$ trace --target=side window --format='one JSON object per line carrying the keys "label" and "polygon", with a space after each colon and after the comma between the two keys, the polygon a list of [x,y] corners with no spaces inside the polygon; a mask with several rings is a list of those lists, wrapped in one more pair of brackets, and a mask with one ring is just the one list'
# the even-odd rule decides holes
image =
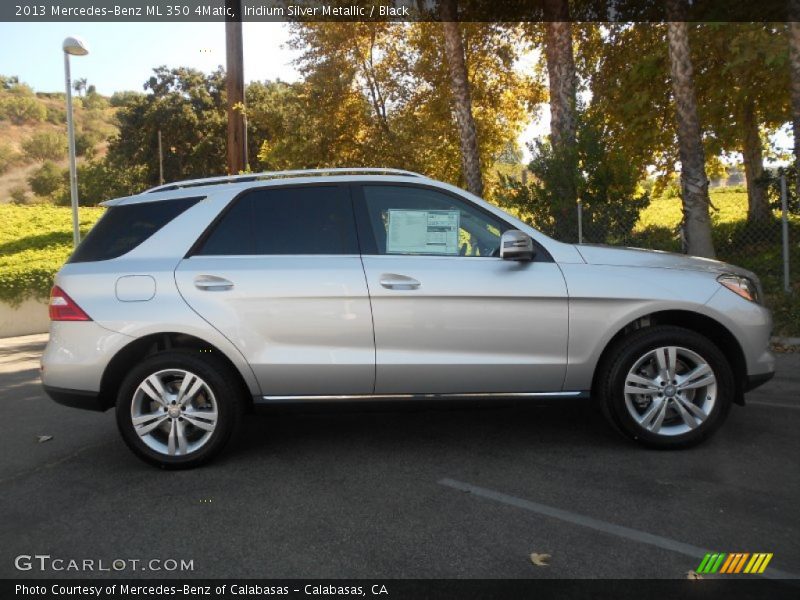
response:
{"label": "side window", "polygon": [[256,190],[241,196],[216,225],[195,254],[202,255],[284,255],[359,254],[351,201],[346,187],[333,186],[307,186]]}
{"label": "side window", "polygon": [[363,191],[366,217],[374,237],[375,248],[378,254],[432,255],[474,257],[499,257],[500,237],[510,227],[503,222],[464,201],[450,195],[427,188],[413,186],[365,185]]}

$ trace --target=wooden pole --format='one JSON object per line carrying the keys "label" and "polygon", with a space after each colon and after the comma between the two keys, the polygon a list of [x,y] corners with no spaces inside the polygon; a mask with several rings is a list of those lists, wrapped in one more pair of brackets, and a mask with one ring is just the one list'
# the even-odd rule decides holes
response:
{"label": "wooden pole", "polygon": [[227,164],[228,174],[234,175],[245,170],[244,146],[245,135],[243,110],[235,110],[236,105],[244,105],[243,45],[242,38],[241,5],[240,0],[226,0],[226,8],[232,9],[235,18],[226,18],[226,79],[228,128],[227,129]]}

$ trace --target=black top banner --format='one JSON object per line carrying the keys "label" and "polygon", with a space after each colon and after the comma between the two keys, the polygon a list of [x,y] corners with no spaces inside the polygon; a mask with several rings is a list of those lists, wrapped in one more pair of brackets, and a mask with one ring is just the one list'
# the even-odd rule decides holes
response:
{"label": "black top banner", "polygon": [[312,21],[440,21],[441,3],[450,2],[456,4],[459,21],[496,22],[573,21],[578,22],[652,22],[675,21],[706,22],[773,22],[800,21],[800,0],[618,0],[47,0],[1,0],[0,5],[0,22],[171,22],[255,21],[270,22]]}

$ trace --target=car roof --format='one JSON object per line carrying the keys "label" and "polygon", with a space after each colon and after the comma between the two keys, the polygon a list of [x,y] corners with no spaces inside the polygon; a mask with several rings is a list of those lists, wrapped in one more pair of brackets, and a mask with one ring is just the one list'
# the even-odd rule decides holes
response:
{"label": "car roof", "polygon": [[316,169],[277,171],[229,176],[223,176],[174,182],[151,188],[139,194],[113,199],[100,203],[103,206],[115,206],[125,204],[134,204],[187,197],[187,195],[208,195],[215,192],[234,193],[256,186],[286,185],[292,183],[319,183],[365,181],[381,181],[402,182],[411,179],[432,184],[442,184],[421,174],[400,169],[378,168],[332,168],[328,169]]}

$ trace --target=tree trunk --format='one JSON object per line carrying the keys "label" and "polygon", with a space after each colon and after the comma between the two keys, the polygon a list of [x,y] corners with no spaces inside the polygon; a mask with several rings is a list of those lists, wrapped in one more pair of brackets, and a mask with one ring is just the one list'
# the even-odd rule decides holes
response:
{"label": "tree trunk", "polygon": [[456,0],[442,0],[440,7],[440,14],[444,35],[446,59],[449,71],[454,110],[459,131],[463,171],[468,190],[478,196],[483,196],[483,185],[476,127],[472,111],[470,91],[463,43],[457,19]]}
{"label": "tree trunk", "polygon": [[687,254],[711,258],[715,255],[713,245],[709,212],[708,180],[705,171],[705,158],[698,116],[687,26],[686,22],[671,20],[679,13],[682,6],[681,0],[670,0],[667,5],[671,21],[667,24],[669,53],[671,68],[672,89],[675,100],[683,202],[684,230]]}
{"label": "tree trunk", "polygon": [[796,0],[791,0],[789,7],[790,13],[790,21],[788,25],[790,57],[791,100],[792,108],[792,119],[794,139],[794,147],[796,174],[795,187],[797,197],[800,197],[800,3]]}
{"label": "tree trunk", "polygon": [[756,118],[754,102],[749,99],[744,105],[742,114],[743,138],[742,150],[748,196],[748,222],[762,222],[769,218],[770,213],[765,187],[759,181],[763,174],[763,164],[762,147],[759,132],[758,122]]}
{"label": "tree trunk", "polygon": [[545,0],[544,13],[546,21],[545,52],[549,85],[550,123],[550,139],[555,159],[562,163],[563,177],[557,189],[552,190],[559,205],[554,212],[557,216],[555,236],[565,241],[578,241],[577,206],[577,174],[578,176],[576,125],[576,73],[573,52],[572,31],[567,0]]}

